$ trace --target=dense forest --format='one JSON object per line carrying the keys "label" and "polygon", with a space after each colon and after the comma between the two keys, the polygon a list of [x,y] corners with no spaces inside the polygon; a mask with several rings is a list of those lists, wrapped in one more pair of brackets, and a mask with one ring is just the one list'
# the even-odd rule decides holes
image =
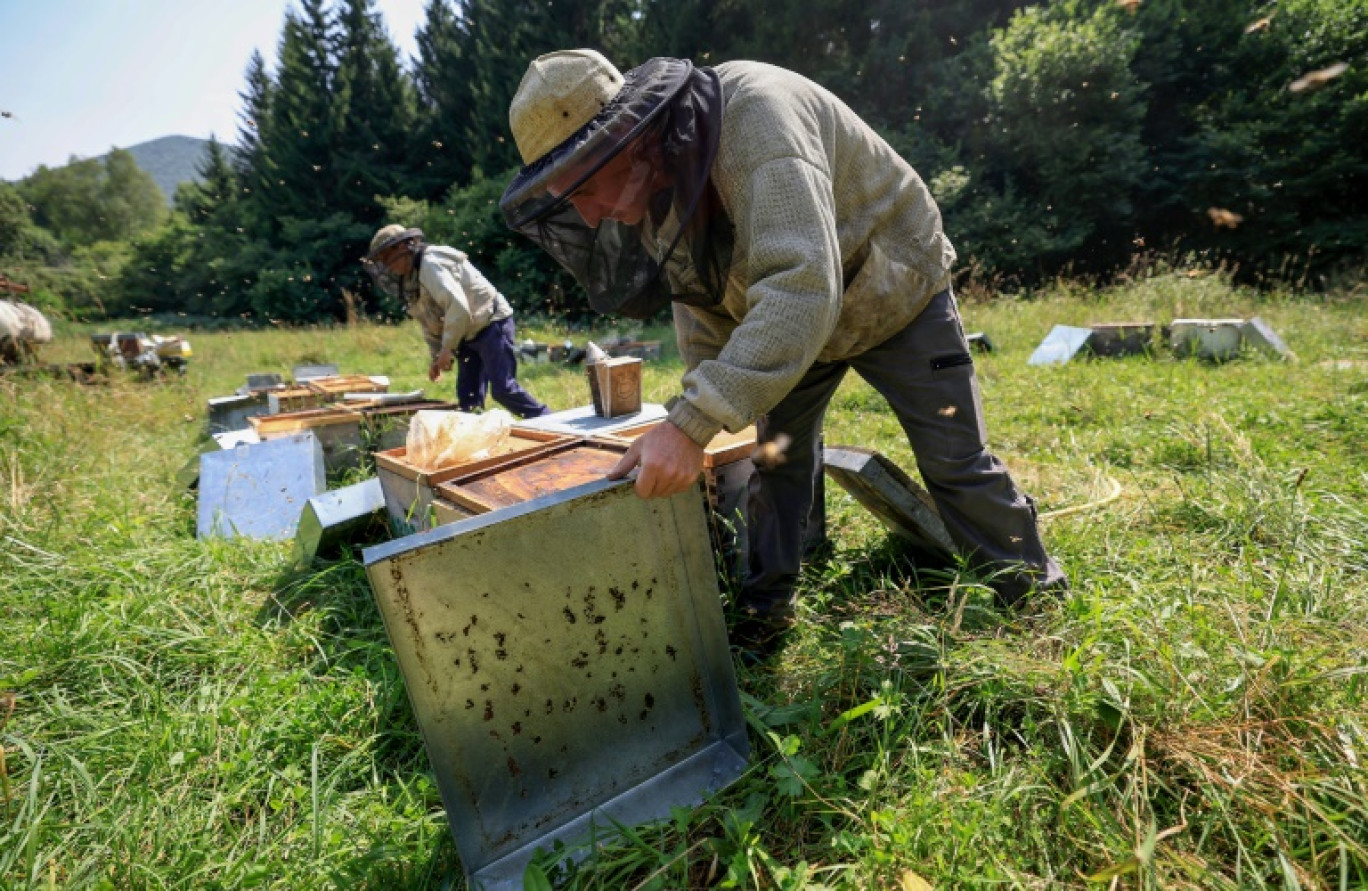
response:
{"label": "dense forest", "polygon": [[842,97],[919,170],[940,204],[965,277],[1010,292],[1059,274],[1108,276],[1147,252],[1225,264],[1246,280],[1316,281],[1362,268],[1368,228],[1368,0],[1060,0],[1042,5],[996,0],[429,0],[415,58],[402,60],[371,0],[300,0],[284,21],[273,71],[258,53],[246,65],[234,151],[215,141],[197,183],[182,185],[170,214],[155,197],[155,184],[120,152],[0,186],[0,271],[35,284],[48,307],[82,317],[161,313],[278,323],[395,315],[398,309],[373,289],[357,261],[378,224],[400,221],[468,251],[522,312],[581,313],[568,278],[501,222],[497,199],[519,165],[506,122],[508,103],[529,60],[543,51],[583,46],[599,48],[625,70],[652,56],[673,54],[704,66],[735,58],[760,59],[805,73]]}

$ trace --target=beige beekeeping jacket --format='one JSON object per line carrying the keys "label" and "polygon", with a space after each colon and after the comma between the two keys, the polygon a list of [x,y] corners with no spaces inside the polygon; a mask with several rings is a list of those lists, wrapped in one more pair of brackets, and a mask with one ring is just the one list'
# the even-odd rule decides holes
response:
{"label": "beige beekeeping jacket", "polygon": [[45,344],[52,340],[52,331],[50,323],[37,309],[24,303],[0,299],[0,339],[7,338],[28,343]]}
{"label": "beige beekeeping jacket", "polygon": [[672,403],[669,419],[702,445],[724,427],[736,432],[780,402],[814,361],[833,361],[853,357],[883,342],[911,322],[935,294],[947,287],[955,252],[942,230],[940,211],[918,174],[842,101],[815,83],[784,69],[755,62],[730,62],[717,66],[725,103],[719,151],[710,177],[735,228],[735,246],[727,291],[721,305],[706,310],[675,303],[674,313],[680,350],[686,364],[682,395]]}
{"label": "beige beekeeping jacket", "polygon": [[418,321],[433,358],[443,349],[455,351],[461,342],[475,336],[492,322],[509,318],[513,313],[506,299],[468,260],[464,253],[449,247],[430,245],[425,247],[417,274],[406,277],[404,292],[409,315]]}

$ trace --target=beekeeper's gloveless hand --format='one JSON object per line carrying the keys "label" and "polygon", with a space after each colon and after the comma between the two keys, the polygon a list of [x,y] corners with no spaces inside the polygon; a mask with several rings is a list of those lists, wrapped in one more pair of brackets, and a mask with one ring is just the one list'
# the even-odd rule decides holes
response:
{"label": "beekeeper's gloveless hand", "polygon": [[442,373],[451,369],[454,363],[454,358],[452,352],[449,348],[443,348],[431,362],[429,370],[429,379],[436,382],[440,377]]}
{"label": "beekeeper's gloveless hand", "polygon": [[635,486],[635,493],[644,498],[663,498],[682,492],[695,484],[703,468],[704,450],[672,423],[665,421],[636,439],[614,468],[607,475],[609,479],[622,479],[634,468],[640,467]]}

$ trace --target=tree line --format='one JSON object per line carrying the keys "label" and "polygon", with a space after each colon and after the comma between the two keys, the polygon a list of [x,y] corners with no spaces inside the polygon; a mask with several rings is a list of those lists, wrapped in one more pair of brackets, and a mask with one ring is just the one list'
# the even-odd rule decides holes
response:
{"label": "tree line", "polygon": [[[1322,274],[1363,263],[1368,227],[1368,0],[1061,0],[1041,5],[997,0],[429,0],[415,58],[402,60],[371,0],[301,0],[284,20],[274,71],[256,53],[247,65],[234,144],[212,143],[198,183],[182,185],[169,218],[129,211],[104,187],[106,213],[74,215],[43,189],[47,170],[0,192],[0,261],[12,267],[16,257],[47,267],[52,289],[76,312],[168,312],[285,323],[341,318],[352,312],[394,317],[402,310],[372,288],[357,262],[375,228],[390,221],[423,227],[431,239],[466,249],[520,310],[573,316],[584,311],[570,281],[535,248],[505,229],[496,204],[520,164],[507,127],[507,106],[530,59],[545,51],[584,46],[598,48],[625,70],[657,54],[685,57],[702,66],[740,57],[770,62],[807,74],[843,98],[916,167],[936,195],[966,273],[1013,289],[1066,272],[1106,275],[1146,249],[1191,254],[1234,265],[1251,278],[1276,275],[1290,262]],[[81,168],[91,182],[117,180],[113,152],[102,170]]]}

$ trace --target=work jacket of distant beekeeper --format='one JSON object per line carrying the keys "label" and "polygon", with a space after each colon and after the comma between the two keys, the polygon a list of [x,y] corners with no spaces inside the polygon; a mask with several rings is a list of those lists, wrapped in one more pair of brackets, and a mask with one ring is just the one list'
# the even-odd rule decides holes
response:
{"label": "work jacket of distant beekeeper", "polygon": [[[573,210],[534,205],[538,179],[552,184],[544,190],[551,198],[575,196],[574,188],[557,192],[553,167],[599,138],[594,131],[613,132],[616,109],[651,120],[639,97],[652,90],[678,104],[692,92],[697,97],[687,114],[692,127],[720,105],[720,132],[708,176],[729,225],[729,260],[710,296],[680,301],[679,294],[693,289],[687,279],[707,252],[688,249],[684,240],[666,258],[656,257],[673,304],[679,347],[687,368],[680,396],[672,402],[668,420],[703,446],[723,428],[738,432],[777,404],[815,361],[836,361],[859,355],[901,331],[948,285],[955,252],[943,231],[939,210],[919,175],[840,99],[806,78],[767,64],[737,61],[699,70],[680,60],[655,59],[625,75],[624,87],[583,129],[552,150],[533,157],[503,197],[504,213],[514,227],[546,247],[584,283],[592,302],[604,280],[593,272],[626,264],[600,261],[579,271],[571,267],[576,254],[556,247],[573,242]],[[615,227],[601,224],[592,250],[607,256],[620,246],[607,242]],[[680,127],[664,124],[673,139]]]}
{"label": "work jacket of distant beekeeper", "polygon": [[446,246],[426,245],[415,260],[416,269],[404,278],[403,289],[408,312],[419,324],[433,359],[444,349],[455,352],[462,341],[472,338],[491,323],[509,318],[513,312],[507,300],[460,251]]}
{"label": "work jacket of distant beekeeper", "polygon": [[35,308],[23,303],[4,300],[0,300],[0,358],[17,358],[37,344],[46,344],[52,340],[52,330],[49,321]]}

